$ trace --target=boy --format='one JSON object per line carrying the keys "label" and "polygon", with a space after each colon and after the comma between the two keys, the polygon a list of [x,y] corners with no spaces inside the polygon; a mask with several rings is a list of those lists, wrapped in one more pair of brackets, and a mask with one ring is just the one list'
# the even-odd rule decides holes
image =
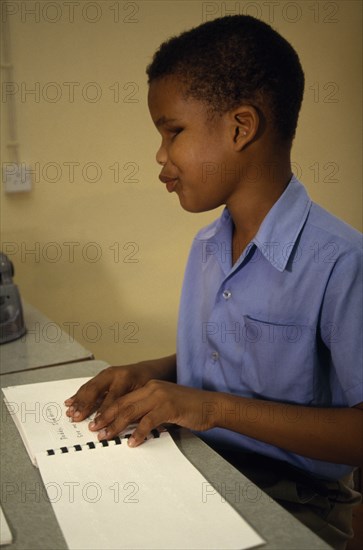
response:
{"label": "boy", "polygon": [[163,140],[155,158],[161,166],[160,178],[169,192],[175,192],[184,210],[200,212],[227,205],[220,219],[198,233],[192,246],[185,276],[179,316],[177,354],[162,359],[104,370],[66,401],[68,416],[80,421],[98,408],[98,415],[89,428],[99,431],[99,439],[111,438],[133,421],[140,421],[128,443],[132,446],[140,445],[150,430],[166,421],[197,431],[201,437],[333,546],[342,549],[351,534],[351,507],[360,497],[350,488],[352,467],[362,463],[363,406],[360,326],[362,313],[361,270],[361,241],[358,233],[311,202],[304,188],[291,173],[290,154],[303,94],[304,78],[299,59],[290,44],[263,22],[248,16],[232,16],[210,21],[161,45],[148,69],[150,114]]}

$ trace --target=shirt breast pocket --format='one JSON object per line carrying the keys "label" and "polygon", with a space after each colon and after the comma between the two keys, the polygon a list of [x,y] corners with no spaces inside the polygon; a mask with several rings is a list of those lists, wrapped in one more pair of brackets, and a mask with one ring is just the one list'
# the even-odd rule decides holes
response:
{"label": "shirt breast pocket", "polygon": [[307,404],[313,401],[314,395],[315,338],[313,328],[302,323],[270,321],[266,321],[244,314],[244,350],[241,373],[243,386],[257,396],[263,398]]}

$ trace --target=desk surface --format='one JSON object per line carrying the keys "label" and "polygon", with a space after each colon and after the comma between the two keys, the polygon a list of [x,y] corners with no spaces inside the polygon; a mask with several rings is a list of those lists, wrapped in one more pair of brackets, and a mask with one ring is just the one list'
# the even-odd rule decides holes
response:
{"label": "desk surface", "polygon": [[[280,550],[285,547],[291,550],[322,550],[330,547],[265,494],[244,476],[203,442],[187,430],[178,430],[173,436],[179,448],[190,461],[217,490],[223,482],[226,492],[226,499],[256,530],[266,541],[266,545],[261,548]],[[1,457],[2,469],[1,484],[3,509],[14,538],[13,544],[4,548],[11,550],[28,549],[63,549],[67,548],[50,503],[46,499],[43,485],[39,472],[31,463],[13,421],[2,402],[1,429]],[[46,368],[14,374],[5,374],[0,379],[1,387],[52,380],[94,375],[107,365],[100,361],[87,361],[50,368]]]}
{"label": "desk surface", "polygon": [[93,358],[93,354],[84,348],[68,334],[62,331],[60,327],[41,313],[35,308],[27,304],[23,304],[24,315],[27,332],[24,336],[18,339],[0,346],[0,363],[1,367],[0,372],[3,375],[9,373],[16,372],[68,363],[85,360]]}

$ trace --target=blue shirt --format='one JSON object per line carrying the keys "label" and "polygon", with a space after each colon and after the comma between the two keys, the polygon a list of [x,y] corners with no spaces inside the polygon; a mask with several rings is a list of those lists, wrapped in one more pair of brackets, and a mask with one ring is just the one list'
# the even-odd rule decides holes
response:
{"label": "blue shirt", "polygon": [[[362,243],[361,234],[311,201],[301,183],[293,176],[290,183],[264,219],[256,235],[233,266],[231,253],[233,222],[227,208],[218,220],[200,231],[194,239],[185,274],[179,315],[177,353],[177,380],[179,384],[252,398],[318,407],[350,407],[363,402],[362,374]],[[351,471],[352,467],[310,459],[222,428],[215,428],[199,434],[206,442],[216,446],[254,452],[286,461],[319,477],[337,479]],[[259,407],[244,411],[246,421],[252,421],[259,414],[268,414]],[[317,422],[331,422],[328,413],[317,416]],[[299,417],[291,418],[286,408],[286,421],[298,423]],[[225,411],[225,414],[243,414],[237,411]]]}

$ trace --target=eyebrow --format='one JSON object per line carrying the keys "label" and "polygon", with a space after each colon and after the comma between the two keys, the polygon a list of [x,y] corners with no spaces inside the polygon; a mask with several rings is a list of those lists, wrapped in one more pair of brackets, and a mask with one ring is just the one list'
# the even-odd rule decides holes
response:
{"label": "eyebrow", "polygon": [[168,124],[177,121],[177,119],[173,118],[168,118],[164,116],[161,116],[155,123],[155,125],[157,128],[166,124]]}

